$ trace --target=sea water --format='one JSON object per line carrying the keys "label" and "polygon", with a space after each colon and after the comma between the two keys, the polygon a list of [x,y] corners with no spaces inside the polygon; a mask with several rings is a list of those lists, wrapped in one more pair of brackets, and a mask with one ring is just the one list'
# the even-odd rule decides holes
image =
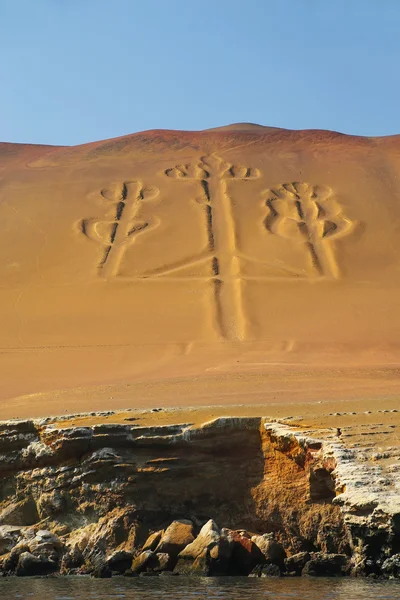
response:
{"label": "sea water", "polygon": [[161,578],[157,577],[128,579],[121,577],[109,579],[94,579],[87,577],[31,578],[0,578],[0,600],[81,600],[112,600],[116,599],[137,600],[198,600],[202,599],[219,600],[362,600],[370,599],[379,600],[400,600],[400,581],[379,581],[344,578],[337,579],[325,578],[306,578],[280,579],[266,578],[258,579],[236,578]]}

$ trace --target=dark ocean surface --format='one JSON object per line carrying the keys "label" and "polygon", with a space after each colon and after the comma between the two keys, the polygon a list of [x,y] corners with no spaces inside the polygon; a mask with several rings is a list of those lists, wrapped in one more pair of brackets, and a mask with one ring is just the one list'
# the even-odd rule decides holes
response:
{"label": "dark ocean surface", "polygon": [[259,600],[263,599],[286,600],[363,600],[367,599],[384,600],[400,600],[400,582],[393,581],[383,582],[348,578],[334,579],[324,578],[318,579],[310,578],[276,579],[270,578],[258,579],[236,578],[161,578],[155,577],[130,579],[121,577],[109,579],[94,579],[87,577],[41,578],[20,578],[12,577],[0,579],[0,598],[6,600],[18,599],[43,600],[108,600],[115,599],[138,600],[195,600],[199,599],[222,600]]}

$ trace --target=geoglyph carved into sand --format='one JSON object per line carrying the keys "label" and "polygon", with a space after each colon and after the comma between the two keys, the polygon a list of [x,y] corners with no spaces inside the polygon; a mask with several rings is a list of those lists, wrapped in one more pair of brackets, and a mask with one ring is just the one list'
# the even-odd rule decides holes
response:
{"label": "geoglyph carved into sand", "polygon": [[100,275],[106,278],[115,277],[118,273],[119,267],[127,246],[133,243],[138,235],[155,226],[147,221],[140,221],[138,217],[142,201],[153,201],[158,195],[160,191],[156,188],[144,188],[139,181],[128,181],[117,186],[113,189],[102,189],[101,194],[105,200],[111,202],[112,217],[110,220],[84,219],[81,224],[83,233],[91,239],[104,245],[104,251],[98,266]]}
{"label": "geoglyph carved into sand", "polygon": [[198,180],[201,187],[201,195],[197,200],[203,208],[208,236],[208,253],[198,260],[209,260],[211,255],[213,276],[211,282],[213,291],[214,321],[220,337],[230,340],[241,340],[245,338],[245,328],[246,322],[242,295],[239,258],[237,254],[236,233],[236,226],[230,197],[228,193],[227,181],[242,180],[246,181],[260,177],[260,170],[245,166],[237,166],[226,162],[214,154],[203,158],[196,164],[189,164],[167,169],[166,175],[175,179],[184,181],[188,179]]}
{"label": "geoglyph carved into sand", "polygon": [[319,276],[337,279],[340,273],[339,268],[331,241],[350,232],[353,226],[352,222],[342,214],[341,208],[334,197],[330,188],[313,185],[301,182],[283,184],[275,189],[267,190],[264,194],[269,213],[265,220],[265,227],[271,233],[289,239],[294,242],[305,245],[308,250],[313,267]]}
{"label": "geoglyph carved into sand", "polygon": [[[204,226],[207,236],[207,247],[196,255],[184,258],[177,262],[137,275],[135,279],[149,280],[163,276],[168,278],[191,265],[209,262],[210,274],[202,278],[210,284],[213,326],[218,338],[232,341],[246,339],[247,316],[244,304],[242,284],[247,277],[241,271],[242,260],[271,266],[271,257],[267,255],[263,261],[244,254],[238,248],[235,216],[228,188],[228,182],[253,180],[260,177],[260,170],[247,166],[238,166],[227,162],[215,154],[202,157],[198,162],[168,168],[165,172],[166,176],[180,182],[195,180],[199,186],[198,195],[195,200],[203,214]],[[264,223],[267,233],[287,239],[289,243],[304,247],[305,260],[310,260],[315,279],[338,279],[339,268],[331,241],[349,233],[353,226],[352,222],[342,214],[341,208],[334,197],[331,189],[302,182],[292,182],[262,192],[263,204],[269,211]],[[119,275],[120,265],[127,247],[140,235],[157,225],[157,218],[151,222],[139,219],[142,202],[155,200],[159,193],[158,188],[145,188],[139,181],[127,181],[110,190],[106,188],[100,192],[103,198],[111,203],[112,210],[111,219],[84,219],[81,224],[82,232],[91,239],[102,244],[104,249],[98,268],[99,274],[108,280]],[[288,268],[287,275],[292,278],[299,277],[298,271]],[[256,279],[274,279],[264,275]]]}

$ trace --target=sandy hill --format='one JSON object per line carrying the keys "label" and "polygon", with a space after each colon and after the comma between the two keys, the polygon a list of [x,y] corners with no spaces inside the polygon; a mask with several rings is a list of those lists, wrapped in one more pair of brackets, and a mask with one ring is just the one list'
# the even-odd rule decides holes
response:
{"label": "sandy hill", "polygon": [[200,132],[150,131],[70,148],[0,143],[0,418],[136,406],[265,403],[396,398],[399,388],[400,332],[400,136],[365,138],[324,131],[293,131],[248,124],[238,124]]}

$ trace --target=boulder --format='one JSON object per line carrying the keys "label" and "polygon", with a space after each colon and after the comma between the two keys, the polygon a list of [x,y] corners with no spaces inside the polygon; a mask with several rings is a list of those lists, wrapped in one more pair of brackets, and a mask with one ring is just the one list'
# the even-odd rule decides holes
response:
{"label": "boulder", "polygon": [[210,575],[215,576],[229,575],[230,563],[234,547],[234,541],[232,537],[225,532],[221,532],[221,537],[217,543],[209,547],[210,571]]}
{"label": "boulder", "polygon": [[179,558],[192,559],[196,559],[200,555],[208,548],[218,544],[221,538],[221,531],[215,522],[210,519],[202,528],[195,540],[188,544],[179,554]]}
{"label": "boulder", "polygon": [[269,563],[270,564],[258,565],[256,566],[249,575],[249,577],[279,577],[282,575],[281,570],[279,566],[275,564]]}
{"label": "boulder", "polygon": [[102,564],[101,566],[95,568],[91,573],[92,577],[97,578],[111,578],[112,576],[112,572],[110,568],[106,564]]}
{"label": "boulder", "polygon": [[173,572],[178,575],[185,575],[210,576],[210,569],[207,549],[206,549],[194,559],[184,558],[179,558],[179,556]]}
{"label": "boulder", "polygon": [[160,530],[151,534],[147,539],[145,543],[142,548],[142,551],[149,550],[150,550],[154,551],[160,542],[162,537],[164,533],[164,530]]}
{"label": "boulder", "polygon": [[145,571],[147,567],[149,560],[156,554],[151,550],[146,550],[133,559],[130,570],[132,574],[139,574]]}
{"label": "boulder", "polygon": [[167,553],[173,558],[177,557],[180,552],[189,544],[194,541],[193,528],[193,524],[191,520],[174,520],[165,531],[155,551],[158,553]]}
{"label": "boulder", "polygon": [[232,554],[230,561],[229,570],[231,575],[241,575],[248,576],[255,567],[266,562],[264,555],[255,543],[251,539],[247,532],[223,529],[222,532],[231,538],[233,542]]}
{"label": "boulder", "polygon": [[171,566],[171,557],[166,553],[155,553],[148,561],[146,570],[150,570],[154,572],[159,573],[170,570]]}
{"label": "boulder", "polygon": [[29,552],[29,548],[27,544],[26,540],[20,540],[11,550],[10,552],[1,557],[1,570],[5,573],[15,573],[18,563],[20,555],[25,552]]}
{"label": "boulder", "polygon": [[252,537],[251,539],[261,551],[265,558],[268,563],[271,563],[279,566],[284,564],[284,561],[286,557],[286,553],[282,544],[275,540],[272,534],[266,534],[262,535],[257,535]]}
{"label": "boulder", "polygon": [[311,558],[305,565],[302,571],[302,576],[341,576],[348,575],[350,571],[350,562],[348,556],[341,554],[312,553]]}
{"label": "boulder", "polygon": [[58,561],[62,555],[63,545],[57,536],[46,530],[39,530],[33,538],[28,541],[29,552],[38,557],[44,557],[49,558],[54,561]]}
{"label": "boulder", "polygon": [[285,559],[285,566],[287,573],[292,574],[299,576],[301,575],[302,571],[308,561],[309,562],[311,560],[311,556],[309,552],[301,552],[293,555]]}
{"label": "boulder", "polygon": [[159,572],[170,570],[171,566],[171,558],[169,554],[165,553],[156,553],[150,550],[146,550],[140,554],[140,555],[133,559],[130,570],[132,575],[139,574],[146,572],[161,573]]}
{"label": "boulder", "polygon": [[106,557],[105,562],[105,566],[109,568],[111,572],[116,572],[122,575],[131,566],[133,558],[133,552],[128,552],[124,550],[117,550]]}
{"label": "boulder", "polygon": [[[12,570],[16,569],[16,574],[23,575],[37,575],[50,573],[58,570],[64,546],[57,536],[46,530],[40,530],[35,533],[33,530],[26,530],[24,538],[12,549],[9,559],[9,565]],[[38,560],[33,561],[32,557]]]}
{"label": "boulder", "polygon": [[23,552],[19,557],[16,572],[16,576],[31,576],[46,575],[55,572],[58,568],[58,563],[52,561],[52,560],[45,557],[39,557],[34,555],[29,552]]}
{"label": "boulder", "polygon": [[212,567],[208,548],[201,553],[201,554],[196,557],[191,566],[191,570],[187,574],[204,577],[212,576]]}
{"label": "boulder", "polygon": [[229,563],[233,550],[233,539],[226,534],[222,532],[213,520],[209,520],[202,528],[194,541],[186,546],[178,555],[178,561],[175,567],[174,572],[181,574],[187,574],[205,576],[227,575],[229,571]]}

